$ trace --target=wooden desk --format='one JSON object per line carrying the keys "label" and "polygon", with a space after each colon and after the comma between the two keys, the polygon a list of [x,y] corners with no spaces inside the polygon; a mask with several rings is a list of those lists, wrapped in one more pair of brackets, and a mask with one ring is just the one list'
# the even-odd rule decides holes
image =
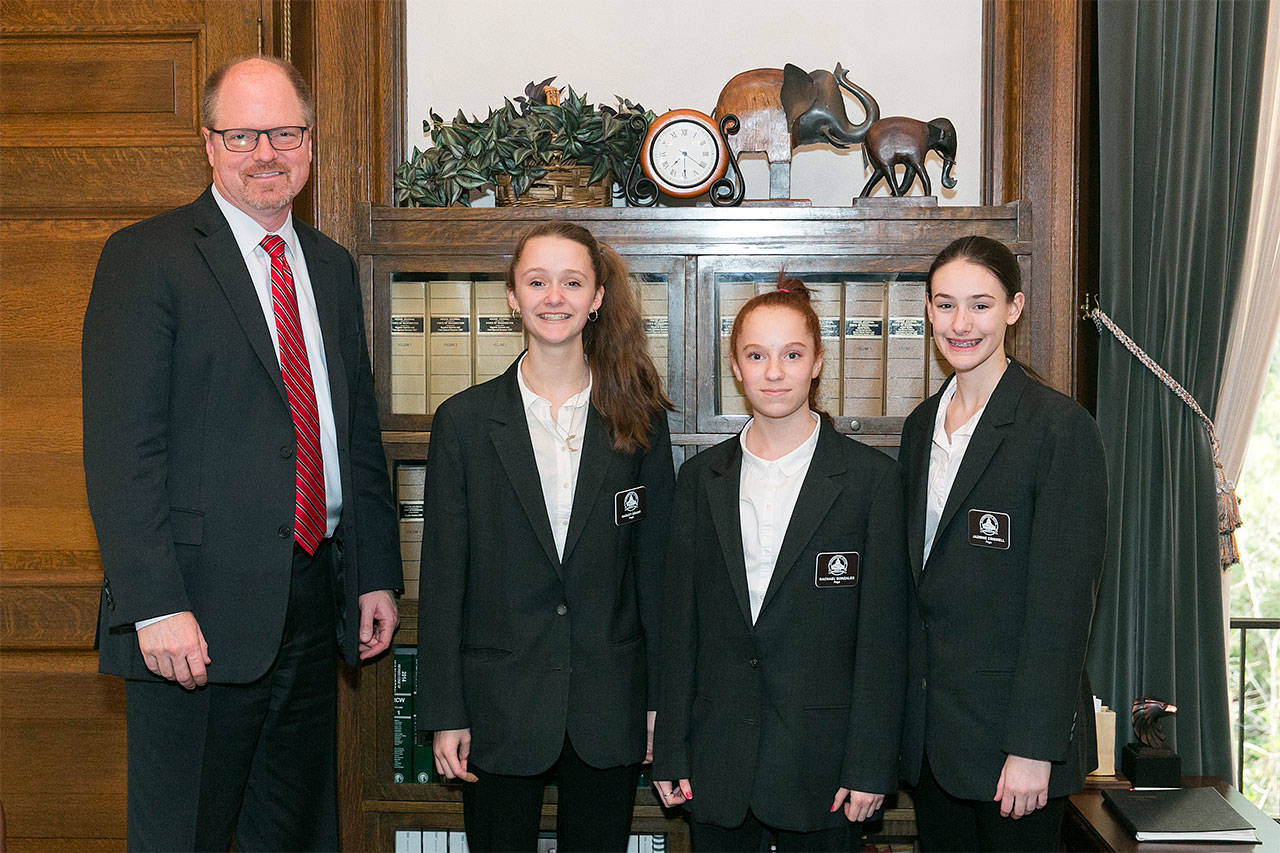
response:
{"label": "wooden desk", "polygon": [[1204,853],[1218,851],[1280,853],[1280,827],[1234,788],[1216,777],[1183,777],[1183,787],[1213,786],[1237,812],[1255,826],[1259,840],[1259,844],[1219,843],[1176,844],[1172,843],[1138,843],[1106,806],[1102,797],[1103,784],[1088,783],[1085,789],[1069,798],[1063,825],[1062,837],[1064,848],[1069,851],[1138,851],[1142,853]]}

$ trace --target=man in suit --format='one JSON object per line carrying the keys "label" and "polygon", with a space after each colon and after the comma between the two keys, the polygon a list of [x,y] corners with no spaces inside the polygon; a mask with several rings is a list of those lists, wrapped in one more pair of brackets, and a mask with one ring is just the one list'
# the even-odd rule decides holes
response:
{"label": "man in suit", "polygon": [[100,671],[125,677],[128,745],[128,844],[131,849],[236,849],[241,850],[337,849],[334,767],[336,644],[350,666],[386,650],[398,621],[394,594],[402,585],[395,518],[380,437],[354,262],[343,248],[291,216],[291,202],[309,177],[314,109],[306,84],[292,66],[268,57],[233,62],[209,77],[202,101],[206,150],[214,184],[192,203],[112,234],[101,253],[82,335],[85,478],[104,568],[98,632]]}

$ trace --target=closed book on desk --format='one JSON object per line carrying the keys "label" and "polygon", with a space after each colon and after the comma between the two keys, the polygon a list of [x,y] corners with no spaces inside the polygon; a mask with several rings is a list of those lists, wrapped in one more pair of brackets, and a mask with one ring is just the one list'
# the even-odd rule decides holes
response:
{"label": "closed book on desk", "polygon": [[1114,789],[1101,792],[1104,800],[1127,829],[1141,842],[1170,841],[1193,842],[1209,841],[1224,842],[1257,842],[1258,838],[1252,825],[1236,811],[1213,787],[1141,791]]}

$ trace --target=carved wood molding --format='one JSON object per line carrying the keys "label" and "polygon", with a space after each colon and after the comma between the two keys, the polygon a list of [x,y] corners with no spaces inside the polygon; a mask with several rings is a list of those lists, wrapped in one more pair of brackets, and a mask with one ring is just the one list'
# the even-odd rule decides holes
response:
{"label": "carved wood molding", "polygon": [[1075,0],[984,0],[984,145],[983,204],[996,204],[1017,199],[1030,203],[1033,219],[1033,271],[1027,287],[1029,300],[1050,300],[1051,310],[1040,312],[1032,334],[1031,366],[1056,388],[1072,395],[1092,386],[1077,339],[1080,328],[1074,308],[1082,296],[1093,264],[1084,250],[1089,244],[1087,234],[1095,215],[1091,201],[1089,157],[1091,142],[1092,4]]}
{"label": "carved wood molding", "polygon": [[[278,0],[281,25],[274,49],[278,54],[287,48],[294,62],[314,88],[317,104],[316,146],[311,180],[295,205],[296,212],[335,240],[354,250],[357,206],[360,202],[391,203],[393,170],[403,157],[404,116],[404,0]],[[283,25],[287,6],[287,30]]]}

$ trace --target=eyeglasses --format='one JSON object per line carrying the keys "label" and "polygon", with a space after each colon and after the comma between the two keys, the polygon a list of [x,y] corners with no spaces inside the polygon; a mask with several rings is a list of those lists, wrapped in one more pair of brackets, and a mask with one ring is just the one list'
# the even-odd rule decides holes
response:
{"label": "eyeglasses", "polygon": [[245,128],[236,128],[220,130],[208,128],[209,132],[221,135],[227,150],[240,153],[251,151],[257,148],[260,136],[265,134],[272,148],[277,151],[295,150],[301,146],[307,126],[282,126],[264,130]]}

